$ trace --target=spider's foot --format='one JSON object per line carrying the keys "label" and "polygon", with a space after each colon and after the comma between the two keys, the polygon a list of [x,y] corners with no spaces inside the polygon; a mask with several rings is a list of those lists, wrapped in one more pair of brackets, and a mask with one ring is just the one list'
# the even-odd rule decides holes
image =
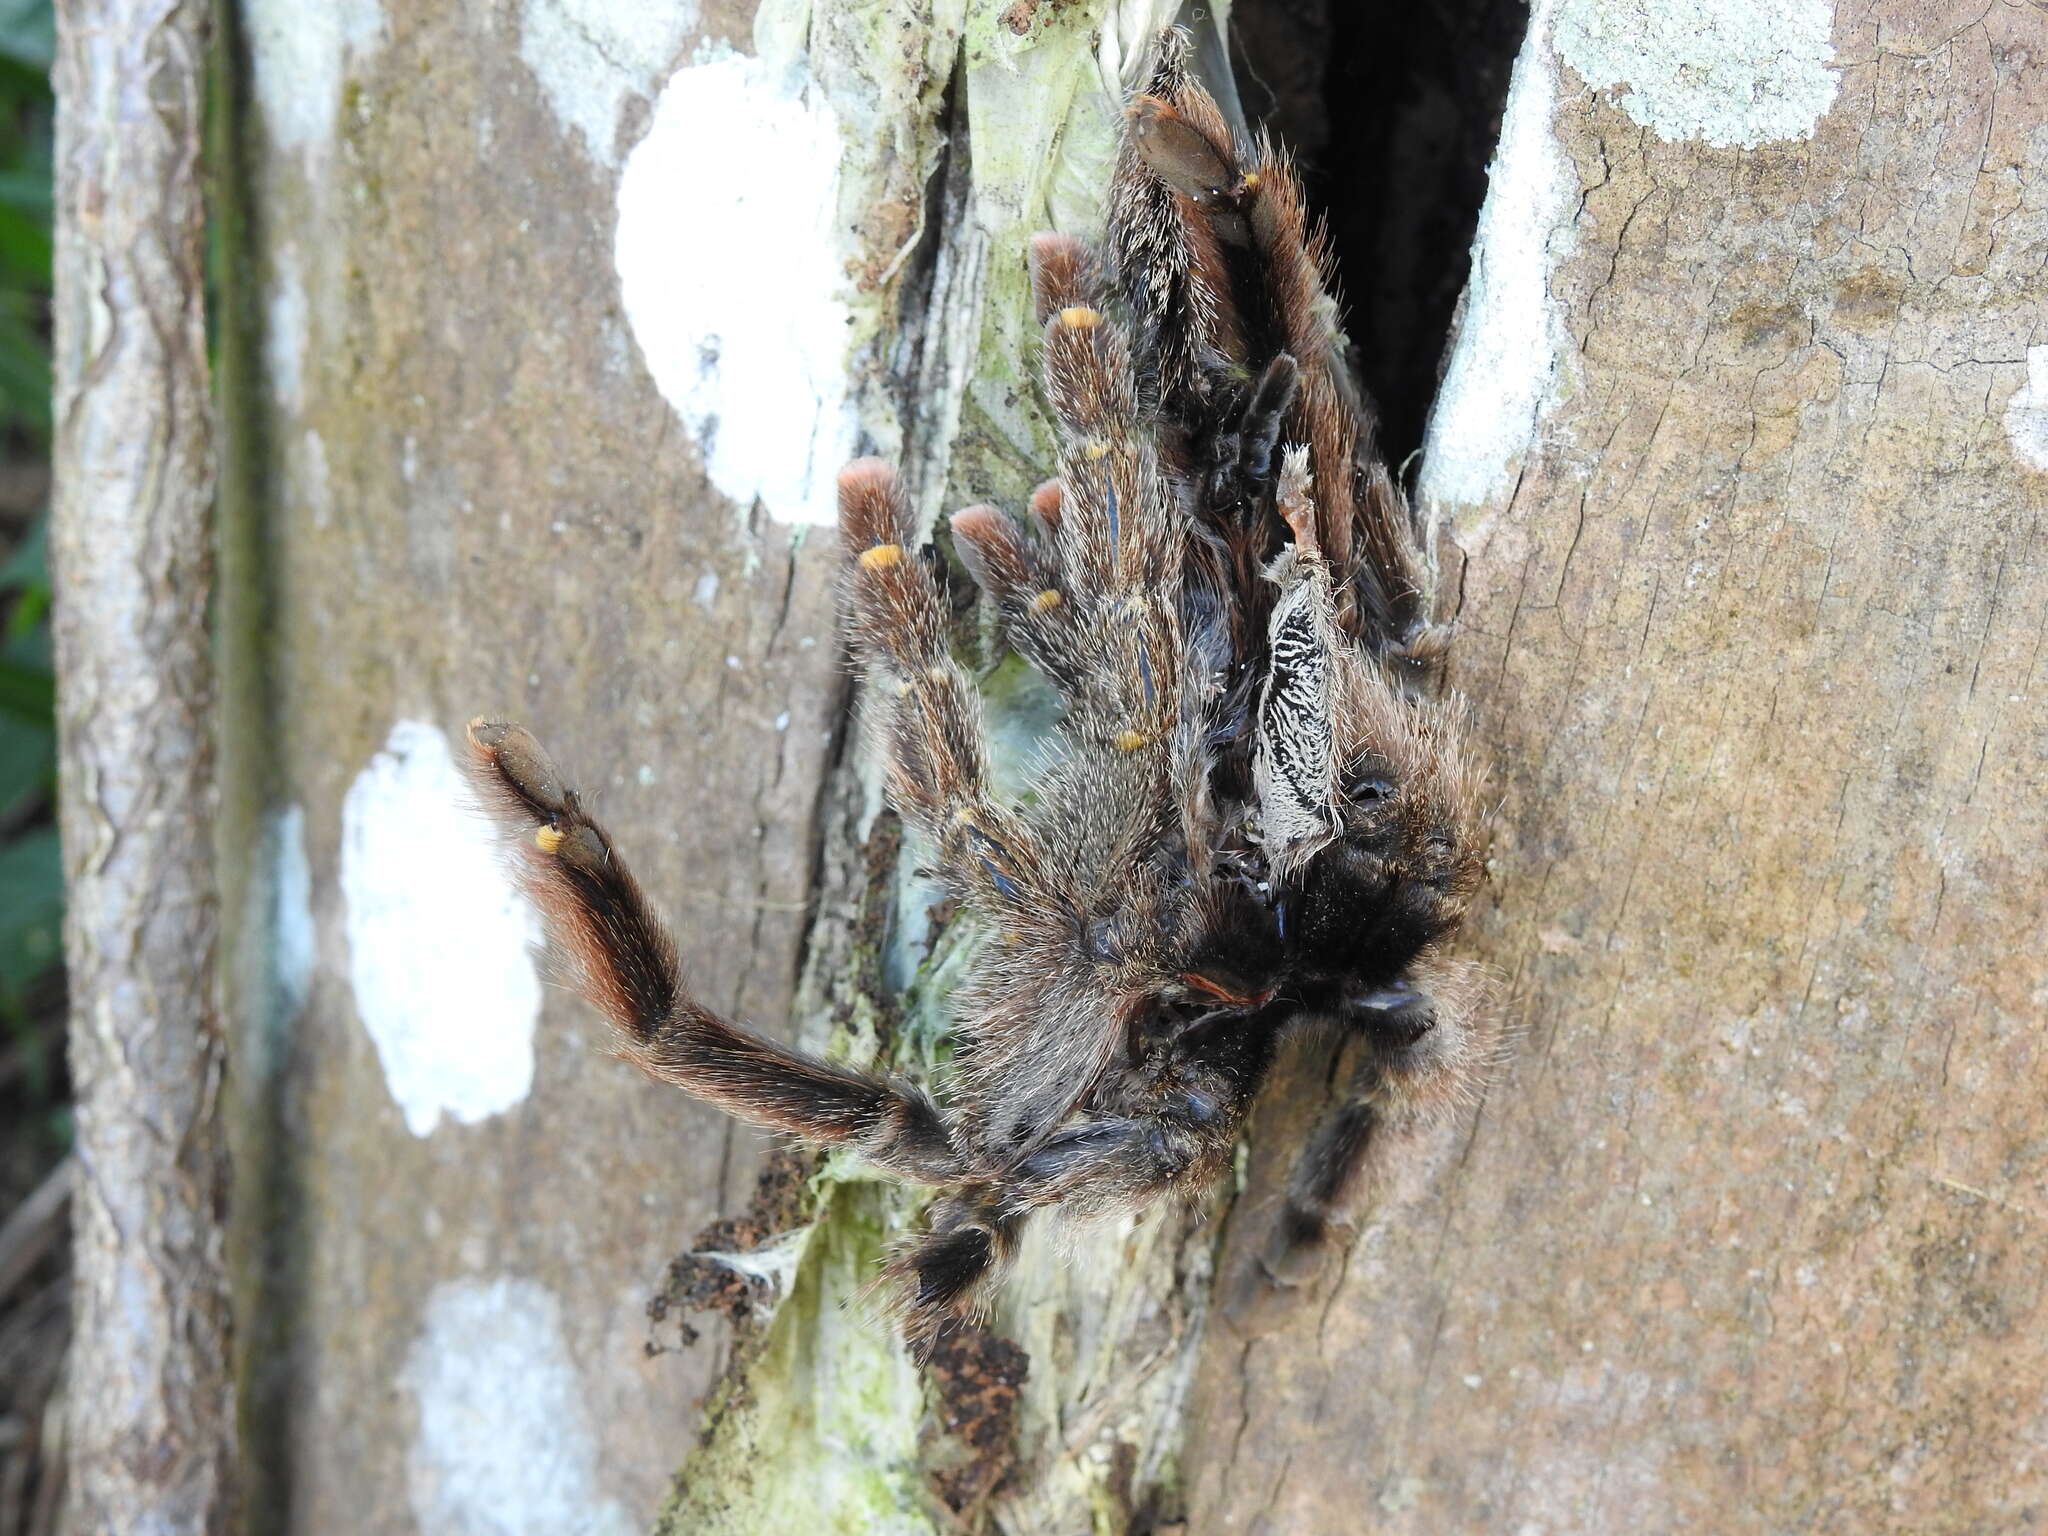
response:
{"label": "spider's foot", "polygon": [[547,822],[567,810],[571,794],[558,768],[530,731],[516,723],[478,718],[468,724],[467,735],[481,766],[487,769],[537,821]]}
{"label": "spider's foot", "polygon": [[1261,1337],[1279,1330],[1309,1302],[1328,1266],[1329,1248],[1322,1240],[1302,1241],[1276,1229],[1257,1253],[1243,1257],[1221,1287],[1221,1311],[1232,1328],[1246,1338]]}

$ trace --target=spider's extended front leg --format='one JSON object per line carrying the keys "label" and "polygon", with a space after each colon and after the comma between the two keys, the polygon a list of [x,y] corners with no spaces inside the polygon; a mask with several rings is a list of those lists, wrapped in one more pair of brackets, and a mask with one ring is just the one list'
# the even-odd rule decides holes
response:
{"label": "spider's extended front leg", "polygon": [[682,979],[673,942],[603,830],[529,731],[515,724],[478,719],[469,725],[473,781],[499,823],[520,832],[516,846],[522,885],[538,906],[586,996],[615,1027],[625,1055],[649,1073],[756,1125],[850,1148],[878,1167],[914,1181],[950,1184],[967,1169],[945,1118],[926,1095],[906,1085],[844,1069],[763,1039],[704,1007],[690,995]]}
{"label": "spider's extended front leg", "polygon": [[1070,701],[1064,731],[1080,748],[1163,764],[1182,714],[1182,641],[1178,601],[1185,523],[1162,472],[1150,423],[1141,413],[1136,372],[1127,330],[1103,309],[1091,260],[1078,240],[1042,234],[1032,242],[1032,276],[1044,337],[1044,385],[1059,428],[1060,475],[1032,498],[1042,533],[1037,539],[991,507],[975,507],[954,516],[952,526],[958,545],[1017,646]]}
{"label": "spider's extended front leg", "polygon": [[977,694],[946,648],[944,607],[931,569],[914,551],[909,513],[891,468],[881,460],[863,459],[848,465],[838,476],[841,530],[848,558],[849,632],[871,687],[868,706],[880,723],[891,803],[929,838],[939,854],[940,871],[957,893],[999,923],[1042,918],[1063,903],[1030,832],[1015,815],[989,798],[986,733]]}

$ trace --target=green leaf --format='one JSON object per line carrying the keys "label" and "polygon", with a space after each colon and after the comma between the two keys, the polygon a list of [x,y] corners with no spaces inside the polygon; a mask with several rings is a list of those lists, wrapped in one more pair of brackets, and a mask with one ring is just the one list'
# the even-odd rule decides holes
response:
{"label": "green leaf", "polygon": [[54,716],[54,680],[49,672],[9,660],[0,660],[0,711],[32,725],[47,725]]}
{"label": "green leaf", "polygon": [[50,370],[47,348],[14,307],[0,304],[0,413],[44,437],[51,425]]}
{"label": "green leaf", "polygon": [[53,219],[53,194],[51,169],[46,163],[28,166],[10,165],[0,169],[0,205],[33,220],[47,231]]}
{"label": "green leaf", "polygon": [[47,288],[51,275],[52,241],[48,223],[9,204],[4,198],[0,198],[0,270],[13,288]]}
{"label": "green leaf", "polygon": [[38,72],[47,72],[54,61],[54,22],[51,5],[45,0],[0,0],[0,54]]}
{"label": "green leaf", "polygon": [[[34,637],[40,633],[47,640],[46,618],[50,605],[50,594],[47,587],[29,587],[21,592],[8,615],[4,626],[0,626],[0,660],[12,655],[38,654]],[[51,670],[46,665],[41,670]]]}
{"label": "green leaf", "polygon": [[30,794],[48,789],[54,782],[54,736],[47,723],[36,725],[0,714],[0,816],[11,815]]}
{"label": "green leaf", "polygon": [[46,827],[29,832],[0,849],[0,1000],[16,1005],[27,988],[62,957],[63,878],[61,849],[55,827]]}
{"label": "green leaf", "polygon": [[0,591],[15,589],[47,590],[49,583],[47,556],[47,515],[43,515],[22,538],[4,564],[0,564]]}
{"label": "green leaf", "polygon": [[[34,627],[18,633],[10,634],[0,641],[0,664],[9,664],[47,678],[54,674],[53,646],[50,628],[47,623],[39,623]],[[42,593],[38,588],[34,595],[39,603]]]}

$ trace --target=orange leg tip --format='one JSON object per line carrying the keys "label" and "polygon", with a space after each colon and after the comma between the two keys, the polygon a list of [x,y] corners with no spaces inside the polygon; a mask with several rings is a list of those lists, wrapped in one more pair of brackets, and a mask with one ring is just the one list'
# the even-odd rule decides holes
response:
{"label": "orange leg tip", "polygon": [[1147,744],[1147,736],[1133,729],[1127,729],[1115,736],[1113,744],[1121,751],[1128,753],[1135,752]]}
{"label": "orange leg tip", "polygon": [[887,488],[893,486],[895,476],[893,466],[887,461],[878,457],[863,457],[849,462],[840,470],[836,482],[842,491],[855,491],[878,487]]}
{"label": "orange leg tip", "polygon": [[1052,589],[1045,589],[1036,594],[1031,600],[1029,606],[1034,613],[1044,614],[1059,606],[1063,600],[1059,592]]}
{"label": "orange leg tip", "polygon": [[1028,249],[1029,256],[1040,261],[1070,258],[1078,259],[1083,253],[1082,243],[1075,236],[1049,231],[1040,231],[1030,238]]}
{"label": "orange leg tip", "polygon": [[1078,305],[1064,308],[1058,312],[1061,323],[1070,329],[1079,330],[1091,330],[1100,325],[1102,317],[1099,311],[1091,307]]}
{"label": "orange leg tip", "polygon": [[1057,528],[1063,508],[1064,490],[1062,482],[1055,478],[1044,481],[1032,492],[1029,504],[1031,513],[1050,528]]}
{"label": "orange leg tip", "polygon": [[1093,461],[1099,460],[1107,455],[1111,451],[1109,442],[1099,438],[1091,438],[1083,446],[1083,453],[1086,459]]}
{"label": "orange leg tip", "polygon": [[861,551],[857,558],[861,568],[870,571],[880,571],[900,565],[905,557],[901,544],[886,543]]}
{"label": "orange leg tip", "polygon": [[979,543],[995,538],[1000,531],[997,513],[991,507],[976,505],[953,514],[949,520],[951,528],[956,537]]}
{"label": "orange leg tip", "polygon": [[534,844],[545,854],[554,855],[559,849],[564,839],[564,833],[551,826],[542,826],[536,829],[534,836]]}

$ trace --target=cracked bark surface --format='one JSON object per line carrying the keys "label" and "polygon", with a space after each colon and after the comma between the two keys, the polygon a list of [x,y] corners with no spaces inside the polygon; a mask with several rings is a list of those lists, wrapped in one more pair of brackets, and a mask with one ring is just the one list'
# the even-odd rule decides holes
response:
{"label": "cracked bark surface", "polygon": [[220,921],[212,858],[215,675],[209,648],[214,450],[203,297],[204,188],[199,154],[210,7],[162,0],[68,0],[58,5],[52,525],[61,772],[59,808],[68,896],[65,938],[71,1005],[69,1052],[77,1103],[72,1346],[67,1363],[66,1529],[180,1535],[231,1531],[237,1511],[228,1293],[223,1234],[228,1168],[220,1100],[225,1051],[214,968]]}
{"label": "cracked bark surface", "polygon": [[[2048,476],[2023,458],[2005,415],[2047,330],[2048,94],[2037,5],[1838,5],[1839,96],[1810,139],[1739,149],[1660,141],[1565,71],[1555,129],[1581,188],[1575,248],[1550,279],[1573,342],[1572,380],[1500,505],[1457,509],[1464,567],[1453,682],[1474,698],[1498,765],[1491,901],[1473,942],[1509,979],[1519,1037],[1476,1120],[1424,1142],[1347,1257],[1276,1331],[1255,1338],[1212,1323],[1189,1425],[1192,1531],[1967,1531],[2031,1529],[2048,1516],[2041,1226],[2048,1168],[2041,1118],[2048,698],[2042,675]],[[1270,1098],[1224,1251],[1224,1274],[1249,1250],[1307,1110]],[[1294,1079],[1310,1099],[1322,1091],[1314,1059]]]}

